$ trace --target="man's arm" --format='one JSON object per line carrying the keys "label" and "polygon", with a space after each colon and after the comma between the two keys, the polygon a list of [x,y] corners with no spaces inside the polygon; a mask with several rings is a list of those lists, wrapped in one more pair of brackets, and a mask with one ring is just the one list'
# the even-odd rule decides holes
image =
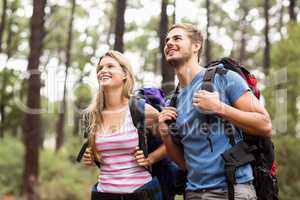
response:
{"label": "man's arm", "polygon": [[179,146],[174,143],[168,129],[169,129],[168,125],[165,122],[169,120],[173,120],[176,119],[176,108],[172,107],[166,107],[158,116],[159,125],[158,126],[158,130],[164,143],[166,147],[166,150],[168,155],[180,168],[184,170],[186,168],[185,165],[185,161],[183,153],[183,151]]}
{"label": "man's arm", "polygon": [[171,135],[165,135],[167,136],[162,136],[162,139],[166,147],[166,150],[169,157],[183,170],[185,170],[186,169],[184,155],[183,156],[183,151],[179,146],[174,143],[171,137]]}
{"label": "man's arm", "polygon": [[193,100],[195,106],[197,106],[204,111],[216,113],[225,119],[231,122],[244,131],[248,133],[253,135],[270,137],[272,132],[272,126],[271,121],[269,115],[265,109],[260,103],[256,97],[250,92],[246,92],[235,101],[232,106],[226,104],[220,101],[217,92],[210,92],[203,90],[199,90],[195,95]]}

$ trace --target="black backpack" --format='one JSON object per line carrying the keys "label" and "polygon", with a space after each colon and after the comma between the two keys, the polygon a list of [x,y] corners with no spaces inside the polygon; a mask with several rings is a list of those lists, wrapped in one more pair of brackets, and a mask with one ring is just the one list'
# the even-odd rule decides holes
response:
{"label": "black backpack", "polygon": [[[142,149],[146,157],[150,152],[152,152],[155,150],[163,143],[158,135],[155,136],[150,130],[146,128],[144,123],[145,117],[144,107],[146,102],[159,111],[166,105],[164,92],[159,89],[155,88],[144,88],[138,90],[134,96],[130,98],[129,104],[133,122],[135,126],[139,132],[139,143],[140,149]],[[150,170],[151,176],[156,176],[160,182],[164,200],[173,200],[176,194],[182,195],[184,191],[186,182],[184,172],[169,158],[165,158],[153,164]]]}
{"label": "black backpack", "polygon": [[[225,174],[228,186],[228,196],[229,200],[234,200],[235,171],[240,166],[251,163],[253,170],[254,179],[253,183],[255,187],[258,200],[278,200],[278,184],[276,174],[276,168],[274,146],[270,138],[249,135],[247,134],[243,134],[244,140],[236,145],[233,135],[233,127],[234,125],[227,121],[224,122],[226,133],[232,146],[232,147],[223,153],[222,156],[225,162]],[[260,93],[256,86],[257,82],[256,78],[245,68],[235,61],[229,58],[223,58],[221,59],[210,63],[204,68],[207,68],[205,72],[201,89],[213,92],[214,90],[213,83],[214,85],[214,78],[216,74],[222,75],[226,74],[229,69],[239,74],[247,83],[255,96],[259,99]],[[170,129],[173,133],[173,141],[180,146],[181,139],[176,129],[174,121],[170,125]],[[172,97],[170,106],[176,107],[176,103],[179,87],[177,87]],[[209,116],[206,117],[208,126],[209,126]],[[206,137],[209,141],[212,149],[212,145],[209,137]],[[224,66],[222,68],[218,65]],[[210,126],[206,128],[209,130]],[[240,130],[236,127],[237,130]]]}

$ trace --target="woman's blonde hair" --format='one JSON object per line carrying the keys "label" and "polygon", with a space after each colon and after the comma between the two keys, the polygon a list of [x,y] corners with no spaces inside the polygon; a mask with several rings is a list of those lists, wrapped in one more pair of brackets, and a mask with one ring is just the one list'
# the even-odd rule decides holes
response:
{"label": "woman's blonde hair", "polygon": [[[100,86],[92,102],[86,111],[89,116],[89,125],[88,129],[90,133],[90,139],[92,148],[94,153],[96,152],[95,143],[95,133],[99,130],[99,126],[102,122],[101,117],[102,111],[103,111],[105,107],[105,103],[104,92],[103,90]],[[116,60],[120,65],[125,73],[126,77],[124,80],[124,84],[122,94],[125,98],[129,98],[133,91],[134,85],[134,80],[132,68],[130,63],[128,59],[121,53],[117,51],[111,50],[107,51],[102,57],[101,56],[97,65],[99,65],[101,61],[104,57],[110,57]]]}

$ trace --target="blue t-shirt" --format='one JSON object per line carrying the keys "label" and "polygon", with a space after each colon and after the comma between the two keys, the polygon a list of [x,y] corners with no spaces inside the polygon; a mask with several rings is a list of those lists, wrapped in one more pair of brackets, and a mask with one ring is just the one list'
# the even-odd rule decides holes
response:
{"label": "blue t-shirt", "polygon": [[[188,172],[188,181],[186,189],[191,190],[213,188],[222,188],[227,186],[224,174],[224,162],[221,156],[223,152],[231,147],[228,136],[225,135],[224,128],[224,120],[216,115],[212,114],[208,114],[193,106],[193,99],[194,93],[200,90],[205,70],[203,70],[197,74],[188,86],[180,91],[177,100],[177,117],[176,124],[179,129],[179,133],[182,137],[181,141],[184,147],[184,155]],[[214,81],[214,90],[219,93],[219,99],[229,105],[231,105],[250,88],[240,75],[232,71],[229,70],[225,75],[216,74]],[[247,182],[253,179],[253,176],[251,166],[248,164],[237,169],[236,174],[236,183],[242,183]],[[241,133],[234,129],[234,134],[235,142],[239,142],[243,139]],[[211,132],[203,131],[203,124],[207,123],[207,118],[208,120]]]}

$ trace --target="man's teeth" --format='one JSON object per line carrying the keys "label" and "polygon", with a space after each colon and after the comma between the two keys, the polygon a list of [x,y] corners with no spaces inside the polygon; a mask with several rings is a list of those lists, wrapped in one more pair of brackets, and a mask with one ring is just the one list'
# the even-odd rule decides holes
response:
{"label": "man's teeth", "polygon": [[169,53],[174,53],[176,51],[174,50],[169,50],[168,54]]}

